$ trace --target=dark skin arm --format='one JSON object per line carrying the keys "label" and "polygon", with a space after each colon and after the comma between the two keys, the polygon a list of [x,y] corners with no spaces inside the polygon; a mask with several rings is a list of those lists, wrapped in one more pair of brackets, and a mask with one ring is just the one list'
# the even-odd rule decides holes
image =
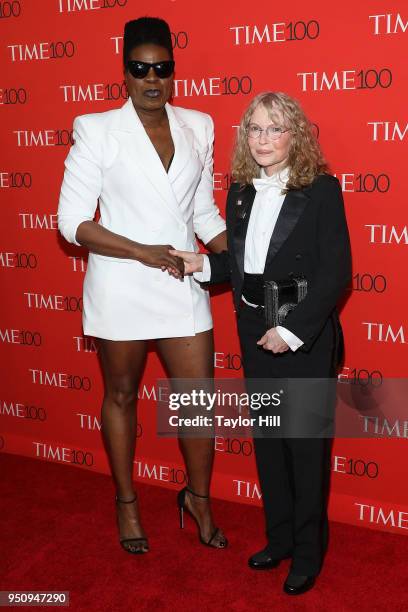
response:
{"label": "dark skin arm", "polygon": [[174,275],[179,276],[183,276],[184,272],[184,265],[181,259],[169,254],[170,245],[147,245],[136,242],[108,230],[94,221],[84,221],[78,227],[76,234],[76,240],[82,245],[89,249],[91,252],[107,256],[128,259],[133,259],[151,267],[171,270]]}
{"label": "dark skin arm", "polygon": [[226,231],[223,231],[206,244],[206,247],[210,252],[217,253],[227,250],[227,235]]}

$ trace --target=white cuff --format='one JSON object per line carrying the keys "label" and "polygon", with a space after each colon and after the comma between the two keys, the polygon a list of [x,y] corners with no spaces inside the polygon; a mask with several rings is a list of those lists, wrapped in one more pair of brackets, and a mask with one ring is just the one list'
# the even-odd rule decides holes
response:
{"label": "white cuff", "polygon": [[304,344],[304,342],[286,328],[281,326],[276,326],[276,330],[281,337],[288,345],[293,352],[294,352]]}
{"label": "white cuff", "polygon": [[203,268],[201,272],[195,272],[193,273],[193,277],[199,282],[207,282],[210,280],[211,276],[211,267],[207,255],[203,255]]}

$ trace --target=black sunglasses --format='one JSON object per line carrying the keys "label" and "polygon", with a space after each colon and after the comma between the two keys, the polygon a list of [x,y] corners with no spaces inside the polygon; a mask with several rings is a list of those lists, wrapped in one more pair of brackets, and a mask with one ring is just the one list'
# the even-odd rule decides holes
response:
{"label": "black sunglasses", "polygon": [[134,78],[141,79],[146,77],[152,67],[158,78],[162,79],[170,77],[173,74],[176,63],[172,60],[164,61],[153,63],[149,63],[141,61],[133,60],[129,60],[127,63],[127,68],[130,73]]}

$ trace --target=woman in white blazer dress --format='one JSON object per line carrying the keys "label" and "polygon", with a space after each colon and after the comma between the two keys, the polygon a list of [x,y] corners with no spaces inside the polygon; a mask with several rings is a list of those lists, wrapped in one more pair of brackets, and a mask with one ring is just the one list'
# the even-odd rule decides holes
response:
{"label": "woman in white blazer dress", "polygon": [[[126,23],[124,37],[124,73],[129,95],[128,101],[119,109],[77,117],[74,122],[74,143],[66,160],[58,211],[59,230],[68,242],[87,247],[90,252],[83,293],[83,333],[98,338],[105,388],[102,410],[102,429],[116,487],[116,506],[120,541],[125,551],[142,554],[150,549],[141,524],[132,479],[136,425],[135,404],[149,339],[154,339],[170,376],[174,378],[213,378],[213,346],[212,323],[208,292],[190,277],[181,278],[182,261],[168,253],[170,248],[198,251],[196,234],[212,252],[226,250],[225,224],[213,200],[212,172],[213,122],[207,114],[168,105],[172,90],[174,65],[170,31],[165,21],[154,18],[142,18]],[[213,522],[208,496],[214,451],[213,439],[180,439],[188,475],[188,486],[179,494],[178,503],[197,521],[201,542],[217,548],[226,547],[226,538]],[[93,221],[99,199],[100,221]]]}

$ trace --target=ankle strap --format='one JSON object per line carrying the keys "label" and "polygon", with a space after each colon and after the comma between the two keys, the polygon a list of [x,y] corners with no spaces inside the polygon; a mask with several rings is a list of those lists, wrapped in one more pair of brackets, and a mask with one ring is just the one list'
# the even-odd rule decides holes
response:
{"label": "ankle strap", "polygon": [[129,504],[135,502],[137,498],[136,494],[133,499],[129,500],[125,500],[121,499],[117,496],[115,496],[116,502],[127,504]]}
{"label": "ankle strap", "polygon": [[193,495],[199,498],[208,499],[209,497],[209,495],[204,495],[198,494],[192,490],[192,489],[187,486],[186,485],[186,490],[192,494]]}

